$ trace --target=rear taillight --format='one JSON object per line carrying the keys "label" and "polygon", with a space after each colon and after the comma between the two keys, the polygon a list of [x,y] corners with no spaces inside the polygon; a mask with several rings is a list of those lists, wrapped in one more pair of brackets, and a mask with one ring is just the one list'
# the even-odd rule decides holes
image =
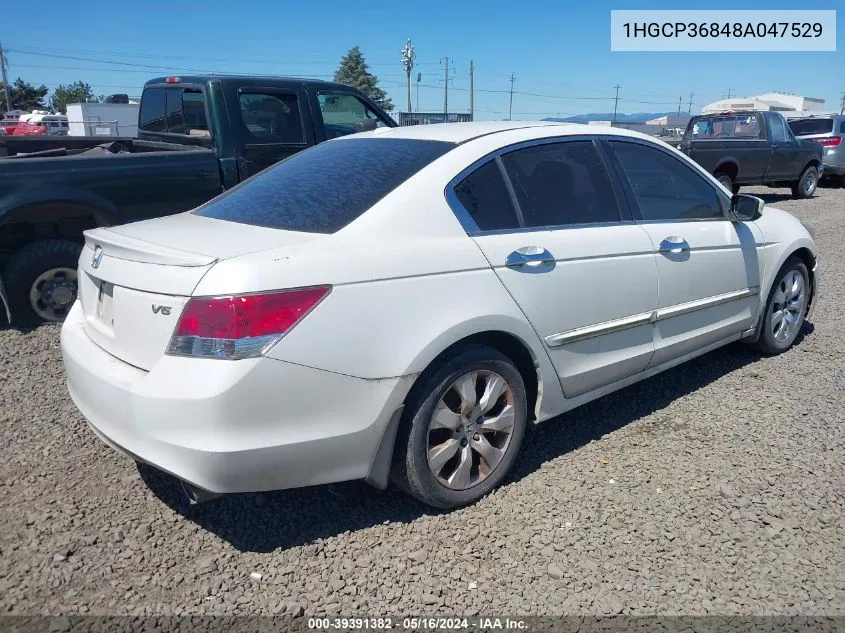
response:
{"label": "rear taillight", "polygon": [[330,293],[331,286],[320,286],[285,291],[235,296],[193,298],[186,305],[166,351],[167,355],[215,358],[232,360],[259,356],[289,331],[310,311]]}
{"label": "rear taillight", "polygon": [[824,147],[834,147],[840,145],[842,141],[841,135],[836,137],[816,139],[814,139]]}

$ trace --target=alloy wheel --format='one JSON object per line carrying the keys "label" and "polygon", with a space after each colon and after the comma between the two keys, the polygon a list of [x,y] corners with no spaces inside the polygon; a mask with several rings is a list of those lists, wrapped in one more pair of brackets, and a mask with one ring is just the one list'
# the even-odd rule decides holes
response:
{"label": "alloy wheel", "polygon": [[806,302],[806,290],[804,278],[798,270],[791,270],[782,278],[775,291],[769,323],[773,337],[779,343],[784,343],[791,340],[797,333],[798,329],[801,325]]}
{"label": "alloy wheel", "polygon": [[467,490],[488,478],[501,462],[510,447],[515,425],[514,393],[504,378],[496,373],[488,370],[477,370],[464,374],[454,381],[440,398],[430,419],[427,436],[427,461],[430,470],[440,484],[452,490]]}

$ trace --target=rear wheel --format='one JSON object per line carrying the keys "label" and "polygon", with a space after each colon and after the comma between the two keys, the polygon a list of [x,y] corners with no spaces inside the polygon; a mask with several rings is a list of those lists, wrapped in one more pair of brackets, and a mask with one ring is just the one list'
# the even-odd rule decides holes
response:
{"label": "rear wheel", "polygon": [[813,165],[806,167],[797,181],[792,186],[792,193],[794,198],[804,199],[812,197],[815,192],[818,185],[818,170]]}
{"label": "rear wheel", "polygon": [[476,501],[502,482],[515,460],[524,435],[527,418],[527,398],[523,379],[511,360],[495,349],[473,344],[430,369],[421,377],[422,383],[408,409],[408,416],[398,439],[395,475],[402,487],[426,504],[441,508],[453,508]]}
{"label": "rear wheel", "polygon": [[11,257],[3,274],[9,300],[13,325],[36,325],[42,322],[59,322],[65,319],[77,296],[77,269],[81,245],[69,240],[52,239],[30,243],[19,250]]}
{"label": "rear wheel", "polygon": [[808,304],[810,288],[807,267],[798,257],[790,257],[779,271],[774,285],[770,292],[762,318],[762,330],[758,340],[752,347],[766,354],[779,354],[787,350],[792,346],[802,327]]}

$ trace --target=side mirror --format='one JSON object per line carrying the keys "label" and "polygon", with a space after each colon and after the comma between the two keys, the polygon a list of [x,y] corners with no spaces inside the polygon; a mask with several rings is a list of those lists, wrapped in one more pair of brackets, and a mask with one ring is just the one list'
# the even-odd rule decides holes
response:
{"label": "side mirror", "polygon": [[758,197],[746,194],[734,194],[732,197],[730,211],[733,218],[739,221],[751,221],[760,219],[765,202]]}
{"label": "side mirror", "polygon": [[373,119],[356,120],[355,127],[356,132],[371,131],[377,129],[377,121]]}

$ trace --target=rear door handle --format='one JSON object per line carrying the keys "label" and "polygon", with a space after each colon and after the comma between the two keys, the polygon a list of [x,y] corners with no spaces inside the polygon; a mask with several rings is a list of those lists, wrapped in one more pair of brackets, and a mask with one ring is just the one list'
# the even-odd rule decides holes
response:
{"label": "rear door handle", "polygon": [[510,253],[507,257],[505,265],[510,268],[533,267],[540,266],[544,264],[550,264],[555,262],[555,258],[549,251],[542,247],[536,246],[527,246],[518,249]]}
{"label": "rear door handle", "polygon": [[671,236],[666,238],[660,243],[659,250],[662,253],[673,253],[677,254],[690,251],[690,247],[688,243],[684,238],[677,236]]}

